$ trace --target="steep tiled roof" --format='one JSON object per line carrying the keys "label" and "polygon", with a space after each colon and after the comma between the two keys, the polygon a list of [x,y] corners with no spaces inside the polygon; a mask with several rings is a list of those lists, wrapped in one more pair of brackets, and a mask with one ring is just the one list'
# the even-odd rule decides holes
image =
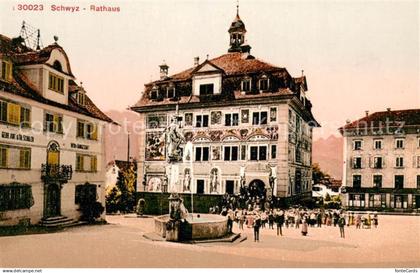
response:
{"label": "steep tiled roof", "polygon": [[347,124],[339,129],[341,130],[366,128],[383,127],[387,125],[392,126],[398,126],[402,125],[409,126],[413,126],[415,125],[420,126],[420,109],[409,109],[407,110],[399,110],[376,112],[366,116],[362,118]]}
{"label": "steep tiled roof", "polygon": [[[244,54],[239,52],[234,52],[225,54],[213,59],[208,61],[222,69],[227,76],[255,73],[269,72],[277,70],[284,70],[284,68],[280,68],[255,58],[253,56]],[[170,76],[163,81],[168,81],[173,80],[177,81],[182,80],[187,80],[192,77],[192,73],[195,69],[195,66],[186,70],[176,74]],[[161,80],[149,84],[162,82]]]}
{"label": "steep tiled roof", "polygon": [[[92,101],[87,95],[86,97],[85,106],[78,104],[71,95],[72,91],[74,91],[78,88],[76,83],[70,79],[69,84],[69,101],[68,105],[63,104],[44,98],[36,86],[32,84],[30,80],[18,69],[13,69],[13,76],[11,82],[0,81],[0,89],[13,94],[34,100],[39,102],[82,114],[108,122],[114,122],[110,118],[103,113]],[[48,60],[53,49],[58,49],[64,51],[59,45],[54,44],[37,51],[32,50],[19,43],[14,43],[12,39],[0,34],[0,56],[6,56],[10,57],[14,64],[14,67],[21,65],[45,63]]]}

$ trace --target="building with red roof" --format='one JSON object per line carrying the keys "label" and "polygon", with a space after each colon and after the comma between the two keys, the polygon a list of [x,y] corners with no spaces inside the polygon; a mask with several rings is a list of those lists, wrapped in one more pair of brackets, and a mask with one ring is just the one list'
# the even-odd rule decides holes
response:
{"label": "building with red roof", "polygon": [[65,51],[57,42],[43,48],[32,49],[25,45],[25,41],[21,36],[12,39],[0,34],[0,207],[0,225],[14,225],[22,222],[34,224],[40,223],[49,226],[66,225],[73,224],[81,216],[78,210],[82,199],[87,196],[104,204],[104,176],[105,172],[104,159],[104,127],[113,121],[100,110],[89,97],[82,84],[76,84],[76,79],[72,72],[69,59]]}
{"label": "building with red roof", "polygon": [[[247,31],[238,13],[228,31],[230,36],[228,52],[218,57],[200,62],[199,57],[194,58],[194,66],[183,71],[172,75],[168,74],[169,67],[166,63],[160,66],[160,79],[146,84],[141,97],[131,109],[139,113],[146,126],[145,132],[140,137],[139,176],[144,184],[144,188],[138,187],[143,193],[169,191],[173,190],[185,193],[219,195],[230,194],[239,195],[244,187],[255,188],[260,196],[271,196],[285,198],[311,198],[311,163],[312,129],[319,126],[312,113],[312,102],[307,98],[308,88],[306,76],[292,77],[286,69],[261,60],[251,55],[251,46],[246,43],[245,35]],[[175,165],[178,171],[169,173],[167,161],[173,160],[168,153],[168,144],[165,139],[165,131],[174,116],[181,128],[182,142],[179,146],[183,152]]]}
{"label": "building with red roof", "polygon": [[365,116],[355,121],[349,122],[339,129],[344,138],[343,183],[342,191],[344,206],[350,209],[369,210],[384,210],[411,211],[420,209],[420,109],[392,110],[388,108],[387,110],[370,114],[367,111]]}

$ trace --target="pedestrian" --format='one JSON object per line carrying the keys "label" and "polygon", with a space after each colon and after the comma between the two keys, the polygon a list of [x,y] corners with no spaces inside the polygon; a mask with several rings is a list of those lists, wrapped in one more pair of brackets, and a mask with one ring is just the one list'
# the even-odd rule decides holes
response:
{"label": "pedestrian", "polygon": [[267,215],[265,211],[264,210],[261,214],[261,219],[262,227],[263,229],[266,227],[266,223],[268,222],[267,218],[268,219]]}
{"label": "pedestrian", "polygon": [[253,229],[254,227],[254,242],[259,242],[259,235],[261,224],[261,219],[258,213],[256,211],[254,218]]}
{"label": "pedestrian", "polygon": [[277,237],[278,235],[282,236],[282,225],[283,225],[285,220],[284,211],[277,209],[275,221],[276,221],[277,233]]}
{"label": "pedestrian", "polygon": [[296,214],[295,221],[295,225],[296,229],[299,229],[301,222],[302,224],[302,219],[301,215],[299,211],[297,211]]}
{"label": "pedestrian", "polygon": [[344,228],[346,224],[346,221],[344,215],[342,214],[338,220],[338,224],[340,231],[340,236],[341,238],[345,238]]}
{"label": "pedestrian", "polygon": [[355,223],[356,225],[356,229],[360,229],[361,227],[362,219],[361,214],[357,214],[356,217]]}
{"label": "pedestrian", "polygon": [[377,228],[378,224],[378,215],[376,212],[373,217],[373,223],[375,228]]}
{"label": "pedestrian", "polygon": [[227,215],[228,221],[227,219],[228,232],[231,233],[232,233],[233,224],[234,218],[234,213],[232,209],[230,207],[228,211],[227,210]]}
{"label": "pedestrian", "polygon": [[270,209],[268,217],[269,224],[269,228],[274,229],[274,214],[272,209]]}
{"label": "pedestrian", "polygon": [[322,216],[321,212],[318,212],[316,216],[317,226],[317,227],[321,227],[322,225]]}
{"label": "pedestrian", "polygon": [[239,216],[239,229],[242,230],[244,229],[243,226],[244,225],[246,212],[245,212],[242,210],[241,209]]}
{"label": "pedestrian", "polygon": [[308,223],[306,217],[303,217],[302,223],[302,227],[301,232],[303,236],[306,236],[308,232]]}

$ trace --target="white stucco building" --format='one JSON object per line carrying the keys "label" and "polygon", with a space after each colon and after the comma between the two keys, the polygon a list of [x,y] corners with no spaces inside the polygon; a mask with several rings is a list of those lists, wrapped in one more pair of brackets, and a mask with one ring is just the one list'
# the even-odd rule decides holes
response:
{"label": "white stucco building", "polygon": [[0,198],[0,225],[15,225],[22,221],[36,224],[41,222],[48,223],[52,219],[58,222],[68,222],[79,217],[78,206],[79,197],[84,189],[80,185],[88,184],[92,195],[96,195],[98,200],[104,204],[104,129],[106,124],[112,121],[96,107],[86,94],[82,86],[76,84],[67,55],[61,46],[55,43],[39,50],[33,50],[24,46],[20,38],[13,39],[0,35]]}
{"label": "white stucco building", "polygon": [[371,114],[367,113],[365,117],[345,125],[339,130],[344,137],[343,184],[343,205],[351,209],[387,210],[410,211],[420,208],[420,109],[402,110],[396,110],[386,109],[388,110]]}

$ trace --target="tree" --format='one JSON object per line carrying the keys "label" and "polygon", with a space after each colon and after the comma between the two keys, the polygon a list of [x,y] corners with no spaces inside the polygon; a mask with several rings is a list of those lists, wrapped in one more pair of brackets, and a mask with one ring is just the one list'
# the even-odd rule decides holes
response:
{"label": "tree", "polygon": [[131,165],[126,168],[120,169],[117,179],[116,186],[120,193],[120,197],[117,200],[118,207],[121,212],[129,212],[133,211],[135,204],[135,176],[135,172],[134,167]]}
{"label": "tree", "polygon": [[313,163],[311,167],[312,171],[312,178],[314,182],[314,184],[316,184],[320,182],[327,176],[329,176],[329,175],[323,172],[320,167],[318,163]]}

